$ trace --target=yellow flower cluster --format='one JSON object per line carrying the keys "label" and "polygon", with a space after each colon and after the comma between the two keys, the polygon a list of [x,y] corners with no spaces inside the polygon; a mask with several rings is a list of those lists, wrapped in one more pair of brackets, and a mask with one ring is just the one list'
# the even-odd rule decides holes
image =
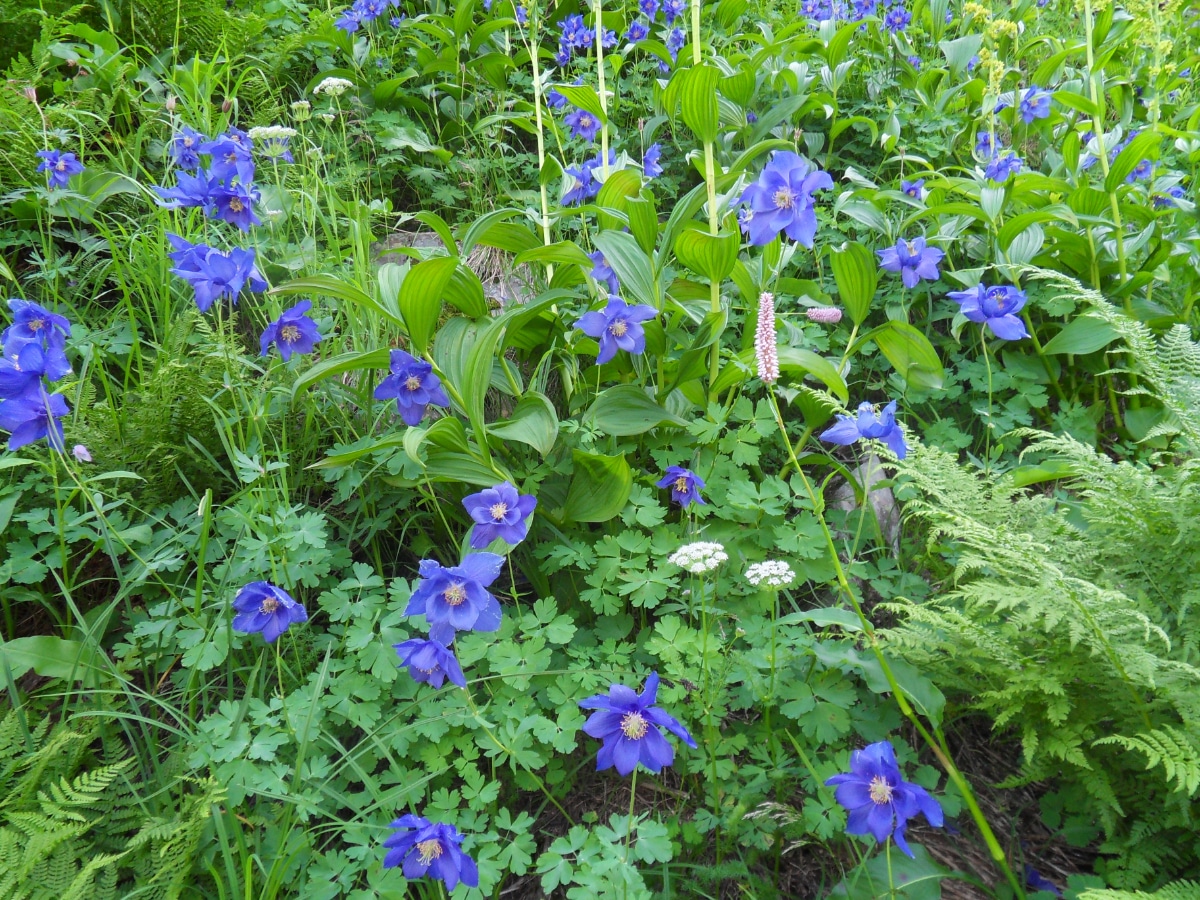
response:
{"label": "yellow flower cluster", "polygon": [[978,53],[979,59],[978,68],[981,75],[986,74],[988,83],[987,94],[992,95],[998,95],[1001,90],[1001,84],[1005,71],[1005,64],[988,48],[983,46]]}
{"label": "yellow flower cluster", "polygon": [[962,7],[964,17],[969,17],[983,21],[990,21],[992,14],[988,8],[978,3],[969,0]]}
{"label": "yellow flower cluster", "polygon": [[1017,23],[1004,19],[998,19],[991,22],[987,30],[987,36],[993,40],[999,40],[1005,37],[1016,38],[1019,32],[1019,28]]}

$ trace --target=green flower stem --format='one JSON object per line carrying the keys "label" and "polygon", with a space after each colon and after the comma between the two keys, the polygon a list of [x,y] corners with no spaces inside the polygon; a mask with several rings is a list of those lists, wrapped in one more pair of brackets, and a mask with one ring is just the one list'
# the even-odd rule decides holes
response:
{"label": "green flower stem", "polygon": [[991,363],[987,347],[987,341],[984,331],[984,326],[980,326],[980,343],[987,375],[988,409],[988,418],[985,430],[985,441],[984,470],[986,475],[990,470],[990,450],[993,422],[992,424],[993,402],[993,380]]}
{"label": "green flower stem", "polygon": [[623,864],[628,864],[629,853],[632,841],[632,837],[634,828],[634,819],[636,799],[636,789],[638,773],[640,766],[640,762],[632,771],[629,807],[629,813],[623,860]]}
{"label": "green flower stem", "polygon": [[609,174],[608,149],[609,143],[608,110],[606,91],[603,44],[604,32],[602,17],[602,0],[596,0],[594,13],[595,19],[595,37],[597,78],[599,101],[603,115],[601,123],[601,169],[603,180],[607,180]]}
{"label": "green flower stem", "polygon": [[475,704],[469,686],[462,691],[475,720],[497,747],[499,749],[508,755],[510,762],[521,766],[537,784],[547,798],[559,811],[573,827],[575,823],[573,819],[558,801],[542,779],[528,767],[518,762],[514,752],[503,743],[484,719],[480,711]]}
{"label": "green flower stem", "polygon": [[[523,30],[521,35],[530,56],[533,81],[535,120],[537,135],[537,152],[539,176],[544,171],[546,162],[545,133],[543,114],[543,99],[539,59],[540,42],[536,40],[536,35],[527,36]],[[543,179],[539,177],[539,188],[541,212],[541,224],[544,246],[552,244],[547,189]],[[535,5],[532,13],[531,32],[540,24],[540,13]],[[553,277],[554,265],[547,262],[546,269],[547,282]]]}
{"label": "green flower stem", "polygon": [[779,406],[773,389],[769,389],[768,397],[791,461],[803,483],[814,513],[825,537],[826,548],[835,570],[836,581],[842,593],[851,605],[859,621],[872,652],[878,662],[901,712],[913,725],[961,793],[975,822],[987,845],[992,859],[1003,871],[1017,898],[1025,898],[1025,893],[1021,883],[1010,867],[1004,852],[978,804],[972,789],[943,746],[930,732],[910,704],[878,642],[873,625],[865,613],[855,591],[850,584],[833,541],[832,533],[823,513],[823,502],[800,465],[787,434]]}

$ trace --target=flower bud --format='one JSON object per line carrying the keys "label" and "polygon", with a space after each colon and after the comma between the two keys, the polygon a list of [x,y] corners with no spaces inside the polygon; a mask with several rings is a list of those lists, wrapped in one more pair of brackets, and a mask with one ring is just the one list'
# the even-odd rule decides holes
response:
{"label": "flower bud", "polygon": [[836,307],[814,307],[806,310],[807,317],[812,321],[824,324],[836,324],[842,319],[843,313],[841,309]]}

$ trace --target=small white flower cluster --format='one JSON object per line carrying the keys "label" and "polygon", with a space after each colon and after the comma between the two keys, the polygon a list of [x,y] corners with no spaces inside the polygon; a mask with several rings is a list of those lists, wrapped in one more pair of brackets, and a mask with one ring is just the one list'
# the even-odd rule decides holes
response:
{"label": "small white flower cluster", "polygon": [[249,129],[248,134],[252,140],[259,141],[286,140],[296,136],[298,132],[294,129],[289,127],[278,125],[270,126],[256,126]]}
{"label": "small white flower cluster", "polygon": [[720,543],[710,542],[696,542],[683,546],[668,558],[670,562],[694,574],[701,574],[715,569],[728,560],[728,556]]}
{"label": "small white flower cluster", "polygon": [[352,82],[346,79],[335,77],[327,77],[317,84],[313,91],[314,95],[318,95],[326,93],[334,97],[338,97],[354,86]]}
{"label": "small white flower cluster", "polygon": [[773,588],[779,588],[788,586],[794,581],[796,576],[794,572],[786,562],[769,560],[752,565],[747,569],[745,577],[750,584],[756,587],[762,585]]}

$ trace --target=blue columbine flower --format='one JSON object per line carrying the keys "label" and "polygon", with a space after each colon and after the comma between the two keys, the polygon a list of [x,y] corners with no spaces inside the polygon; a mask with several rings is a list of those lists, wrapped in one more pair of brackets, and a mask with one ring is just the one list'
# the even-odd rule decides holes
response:
{"label": "blue columbine flower", "polygon": [[545,100],[548,107],[552,109],[557,109],[566,106],[568,102],[566,98],[562,93],[552,87],[545,93]]}
{"label": "blue columbine flower", "polygon": [[3,355],[15,359],[25,345],[34,344],[44,350],[43,372],[48,380],[57,381],[72,370],[65,351],[66,340],[70,333],[70,324],[67,318],[49,311],[37,303],[16,298],[7,301],[14,318],[13,323],[0,334],[0,344],[3,348]]}
{"label": "blue columbine flower", "polygon": [[1148,159],[1143,159],[1133,169],[1126,178],[1126,182],[1131,184],[1138,180],[1149,179],[1153,173],[1153,163]]}
{"label": "blue columbine flower", "polygon": [[187,126],[183,126],[173,137],[168,146],[169,152],[175,163],[179,168],[191,172],[197,171],[201,163],[199,149],[208,139],[202,134]]}
{"label": "blue columbine flower", "polygon": [[0,429],[10,432],[7,448],[12,451],[46,437],[50,445],[61,453],[64,447],[64,432],[61,420],[70,410],[62,394],[47,394],[45,390],[39,387],[36,393],[0,400]]}
{"label": "blue columbine flower", "polygon": [[42,390],[42,380],[46,372],[46,354],[39,342],[28,342],[21,344],[16,344],[12,350],[6,349],[0,357],[0,401],[16,399],[37,397]]}
{"label": "blue columbine flower", "polygon": [[616,294],[619,289],[619,280],[615,272],[608,263],[602,251],[595,251],[589,254],[589,259],[593,262],[594,266],[590,273],[591,277],[599,283],[606,283],[610,295]]}
{"label": "blue columbine flower", "polygon": [[962,314],[970,321],[986,325],[997,337],[1007,340],[1016,340],[1029,337],[1024,321],[1016,314],[1023,308],[1027,300],[1025,293],[1012,286],[1000,286],[988,287],[982,284],[968,290],[951,292],[947,295],[960,304]]}
{"label": "blue columbine flower", "polygon": [[352,7],[359,13],[360,21],[368,22],[378,18],[387,10],[388,6],[387,0],[356,0]]}
{"label": "blue columbine flower", "polygon": [[35,153],[42,161],[35,171],[47,173],[48,181],[48,187],[52,189],[66,187],[73,175],[81,174],[84,170],[84,166],[80,163],[74,153],[55,150],[42,150]]}
{"label": "blue columbine flower", "polygon": [[574,325],[586,334],[599,340],[599,351],[596,362],[602,364],[611,360],[619,348],[637,356],[644,352],[646,344],[644,330],[641,323],[656,317],[657,312],[653,307],[643,304],[630,305],[618,297],[611,294],[604,310],[585,313]]}
{"label": "blue columbine flower", "polygon": [[220,182],[231,183],[235,178],[246,186],[250,186],[254,179],[256,167],[253,158],[253,143],[247,134],[239,129],[231,128],[228,132],[200,146],[200,151],[211,155],[210,176]]}
{"label": "blue columbine flower", "polygon": [[834,775],[824,783],[828,786],[837,786],[836,799],[849,812],[846,833],[859,835],[870,833],[882,845],[890,835],[898,848],[910,858],[915,857],[905,839],[907,821],[922,812],[931,825],[940,827],[944,820],[941,806],[923,787],[903,780],[890,742],[880,741],[851,754],[851,773]]}
{"label": "blue columbine flower", "polygon": [[922,279],[936,281],[940,276],[938,265],[945,255],[943,250],[935,247],[929,247],[922,236],[911,241],[899,240],[895,246],[877,251],[880,258],[880,267],[886,271],[900,272],[905,288],[914,288]]}
{"label": "blue columbine flower", "polygon": [[682,507],[695,503],[702,505],[707,505],[698,492],[707,485],[700,477],[686,468],[678,466],[669,466],[665,471],[664,477],[655,484],[660,488],[671,488],[671,499]]}
{"label": "blue columbine flower", "polygon": [[314,321],[305,314],[313,307],[310,300],[302,300],[284,312],[275,320],[269,324],[260,337],[260,356],[267,356],[272,343],[276,344],[283,360],[287,361],[293,353],[301,354],[312,353],[315,343],[323,340]]}
{"label": "blue columbine flower", "polygon": [[655,178],[663,174],[663,169],[659,162],[661,155],[661,145],[656,142],[649,147],[645,152],[643,158],[643,172],[646,178]]}
{"label": "blue columbine flower", "polygon": [[884,16],[884,25],[887,30],[892,33],[903,32],[911,21],[912,17],[910,13],[905,6],[901,4],[892,7]]}
{"label": "blue columbine flower", "polygon": [[511,545],[519,544],[527,537],[529,526],[529,519],[537,504],[536,498],[530,495],[519,495],[515,487],[508,481],[463,498],[463,506],[475,524],[471,533],[470,546],[475,549],[483,549],[498,538]]}
{"label": "blue columbine flower", "polygon": [[632,43],[638,43],[643,40],[648,36],[648,30],[645,24],[639,21],[634,21],[629,27],[624,35],[626,40]]}
{"label": "blue columbine flower", "polygon": [[439,378],[433,371],[431,363],[416,358],[403,350],[395,349],[390,352],[390,374],[384,378],[373,393],[376,400],[396,399],[400,416],[405,423],[411,426],[419,424],[425,413],[427,406],[448,407],[450,402]]}
{"label": "blue columbine flower", "polygon": [[815,168],[797,154],[789,151],[776,151],[757,180],[745,189],[739,202],[749,204],[752,214],[745,226],[749,243],[757,246],[766,245],[782,231],[789,238],[811,249],[817,226],[813,195],[814,191],[833,188],[833,181],[827,173]]}
{"label": "blue columbine flower", "polygon": [[447,678],[452,684],[466,688],[465,676],[454,653],[438,641],[414,638],[398,644],[393,645],[400,659],[400,663],[408,667],[410,674],[415,681],[428,683],[435,688],[441,688]]}
{"label": "blue columbine flower", "polygon": [[600,122],[595,116],[583,109],[577,109],[564,116],[564,123],[570,128],[572,137],[580,137],[590,142],[594,141],[601,126]]}
{"label": "blue columbine flower", "polygon": [[894,399],[883,410],[881,415],[877,414],[873,405],[866,401],[859,405],[856,418],[841,413],[837,416],[838,422],[820,435],[820,440],[844,446],[848,446],[863,438],[879,440],[886,444],[898,459],[904,459],[907,454],[907,447],[902,431],[894,419],[897,403]]}
{"label": "blue columbine flower", "polygon": [[1177,208],[1179,204],[1178,205],[1177,201],[1186,197],[1186,193],[1182,185],[1175,185],[1162,192],[1154,193],[1152,196],[1153,209]]}
{"label": "blue columbine flower", "polygon": [[659,4],[658,0],[639,0],[638,5],[641,12],[647,16],[649,20],[653,22],[657,15],[659,8]]}
{"label": "blue columbine flower", "polygon": [[668,27],[672,25],[676,18],[682,16],[686,9],[688,4],[687,0],[662,0],[661,6],[665,19],[665,23]]}
{"label": "blue columbine flower", "polygon": [[583,728],[585,733],[604,742],[597,754],[597,772],[615,766],[621,776],[632,774],[639,762],[650,772],[657,773],[674,762],[674,748],[665,738],[661,729],[666,729],[694,749],[697,745],[687,729],[674,718],[655,705],[659,679],[657,672],[651,672],[640,695],[620,684],[612,684],[607,695],[596,695],[579,702],[580,708],[600,710],[589,718]]}
{"label": "blue columbine flower", "polygon": [[[572,185],[564,195],[562,201],[563,205],[574,205],[597,195],[602,184],[595,177],[594,173],[596,169],[601,168],[601,154],[597,153],[594,157],[590,158],[578,166],[567,167],[565,171],[573,180]],[[616,159],[615,149],[609,148],[609,166],[615,165]]]}
{"label": "blue columbine flower", "polygon": [[925,179],[917,179],[912,181],[904,180],[901,181],[901,192],[914,199],[924,200],[927,193],[924,187],[925,183]]}
{"label": "blue columbine flower", "polygon": [[1035,86],[1027,89],[1019,102],[1018,111],[1022,121],[1026,124],[1030,124],[1036,119],[1048,118],[1050,114],[1051,102],[1051,95]]}
{"label": "blue columbine flower", "polygon": [[478,887],[478,871],[475,862],[460,849],[463,838],[453,826],[433,823],[419,816],[409,814],[392,821],[389,826],[398,831],[383,842],[388,851],[383,867],[401,866],[405,878],[412,880],[423,877],[428,874],[443,881],[447,891],[452,891],[460,882],[469,887]]}
{"label": "blue columbine flower", "polygon": [[922,65],[922,61],[919,55],[909,55],[907,58],[908,63],[916,70],[920,70]]}
{"label": "blue columbine flower", "polygon": [[219,184],[213,188],[212,197],[217,217],[238,227],[242,230],[248,232],[251,225],[258,225],[262,223],[254,213],[253,207],[260,197],[259,191],[239,182],[231,186]]}
{"label": "blue columbine flower", "polygon": [[[1024,866],[1024,874],[1027,887],[1035,891],[1043,891],[1048,892],[1058,897],[1062,897],[1062,892],[1055,884],[1047,879],[1034,867],[1027,863]],[[1043,4],[1039,0],[1039,6]]]}
{"label": "blue columbine flower", "polygon": [[495,631],[499,629],[502,615],[499,603],[486,588],[499,576],[504,558],[497,554],[482,552],[467,554],[460,565],[447,568],[432,560],[422,560],[418,566],[421,578],[411,596],[404,615],[424,615],[429,623],[429,637],[449,647],[457,631]]}
{"label": "blue columbine flower", "polygon": [[245,585],[236,595],[232,605],[237,614],[232,623],[235,629],[246,633],[261,632],[267,643],[272,643],[293,624],[307,621],[307,614],[302,604],[292,598],[285,590],[265,581],[256,581]]}
{"label": "blue columbine flower", "polygon": [[1002,145],[991,131],[982,131],[977,134],[976,146],[975,149],[977,155],[989,160],[995,157]]}
{"label": "blue columbine flower", "polygon": [[996,183],[1003,183],[1020,171],[1023,165],[1023,159],[1010,151],[993,159],[986,168],[984,174],[986,178]]}

